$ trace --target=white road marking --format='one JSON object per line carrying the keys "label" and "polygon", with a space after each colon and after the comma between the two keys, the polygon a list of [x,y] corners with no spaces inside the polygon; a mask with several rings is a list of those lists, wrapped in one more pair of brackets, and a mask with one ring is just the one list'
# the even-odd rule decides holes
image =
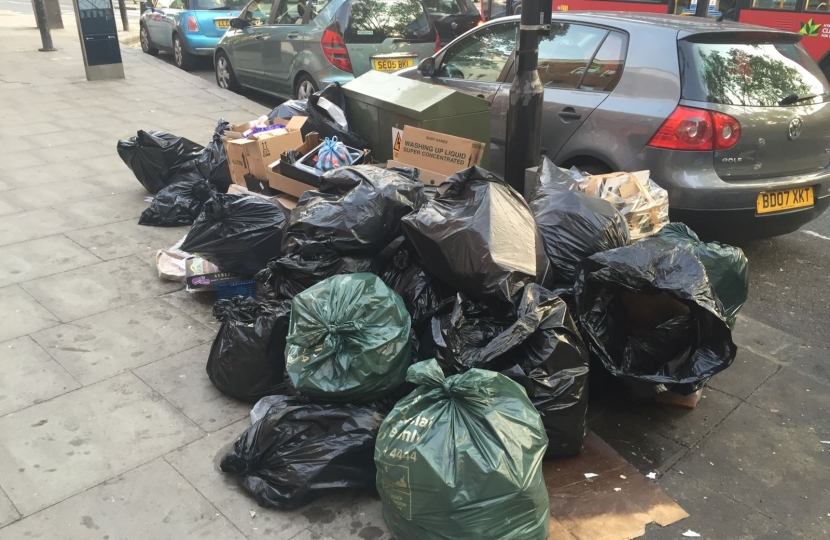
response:
{"label": "white road marking", "polygon": [[822,235],[813,231],[807,230],[801,230],[800,232],[816,237],[821,239],[830,241],[830,237]]}

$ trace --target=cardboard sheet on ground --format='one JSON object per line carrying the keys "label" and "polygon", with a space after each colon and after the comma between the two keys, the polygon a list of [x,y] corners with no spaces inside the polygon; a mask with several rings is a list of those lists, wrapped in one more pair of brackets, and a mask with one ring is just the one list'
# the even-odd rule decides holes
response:
{"label": "cardboard sheet on ground", "polygon": [[[688,517],[687,513],[661,490],[655,482],[647,478],[595,434],[590,431],[585,440],[585,448],[582,454],[574,457],[547,461],[544,465],[544,478],[549,493],[551,509],[550,538],[560,540],[630,540],[644,535],[647,524],[653,522],[661,526],[666,526]],[[590,478],[584,477],[587,472],[597,475]]]}

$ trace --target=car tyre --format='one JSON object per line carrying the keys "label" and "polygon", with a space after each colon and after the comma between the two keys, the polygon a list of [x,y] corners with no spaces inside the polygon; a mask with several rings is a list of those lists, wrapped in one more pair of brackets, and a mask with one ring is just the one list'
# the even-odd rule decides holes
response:
{"label": "car tyre", "polygon": [[295,85],[294,98],[298,100],[306,99],[319,90],[313,78],[310,75],[304,74],[298,78]]}
{"label": "car tyre", "polygon": [[217,85],[221,88],[236,92],[240,90],[240,86],[236,78],[229,59],[227,55],[224,51],[219,51],[216,53],[215,64],[215,72]]}
{"label": "car tyre", "polygon": [[173,51],[175,64],[181,69],[185,71],[189,71],[193,69],[195,61],[194,56],[186,50],[180,37],[178,34],[174,34],[173,39]]}
{"label": "car tyre", "polygon": [[160,51],[156,48],[152,47],[150,40],[148,31],[145,25],[141,23],[140,28],[140,42],[142,50],[145,53],[153,56],[157,56]]}

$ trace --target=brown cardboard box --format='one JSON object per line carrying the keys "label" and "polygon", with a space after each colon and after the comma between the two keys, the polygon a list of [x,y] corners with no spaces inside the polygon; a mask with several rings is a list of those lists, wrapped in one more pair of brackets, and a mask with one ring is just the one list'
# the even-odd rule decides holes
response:
{"label": "brown cardboard box", "polygon": [[[431,171],[418,167],[417,166],[419,173],[419,178],[423,183],[431,185],[439,185],[446,180],[448,176]],[[401,167],[406,168],[415,166],[393,160],[389,160],[387,163],[387,167]]]}
{"label": "brown cardboard box", "polygon": [[257,141],[241,138],[236,139],[226,139],[223,141],[228,158],[228,163],[231,177],[233,182],[240,185],[245,185],[245,181],[244,176],[249,173],[248,159],[246,147],[255,145]]}
{"label": "brown cardboard box", "polygon": [[[268,165],[265,176],[268,181],[270,187],[276,190],[299,198],[304,192],[314,188],[312,186],[287,177],[279,173],[279,166],[280,160],[278,159]],[[319,135],[315,132],[311,132],[306,137],[305,141],[300,145],[294,148],[303,156],[315,148],[319,145]]]}
{"label": "brown cardboard box", "polygon": [[277,129],[253,135],[248,138],[243,138],[243,132],[249,129],[249,123],[236,124],[226,131],[223,140],[227,154],[232,181],[237,184],[245,186],[244,176],[249,173],[260,179],[266,179],[266,164],[279,157],[282,152],[292,149],[302,144],[302,137],[300,131],[307,119],[306,117],[295,117],[288,120],[282,119],[273,119],[271,124],[286,124],[285,129]]}
{"label": "brown cardboard box", "polygon": [[403,143],[395,161],[446,177],[474,165],[479,165],[483,156],[484,143],[405,125],[403,132]]}

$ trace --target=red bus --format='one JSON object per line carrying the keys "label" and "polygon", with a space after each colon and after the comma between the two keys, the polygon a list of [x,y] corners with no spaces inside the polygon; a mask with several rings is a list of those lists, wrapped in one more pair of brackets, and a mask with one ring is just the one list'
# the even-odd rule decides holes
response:
{"label": "red bus", "polygon": [[[795,32],[803,36],[801,43],[821,67],[826,76],[830,79],[830,0],[709,0],[709,16],[718,18]],[[588,10],[595,11],[621,11],[659,13],[693,16],[697,0],[553,0],[553,11],[566,11]]]}

